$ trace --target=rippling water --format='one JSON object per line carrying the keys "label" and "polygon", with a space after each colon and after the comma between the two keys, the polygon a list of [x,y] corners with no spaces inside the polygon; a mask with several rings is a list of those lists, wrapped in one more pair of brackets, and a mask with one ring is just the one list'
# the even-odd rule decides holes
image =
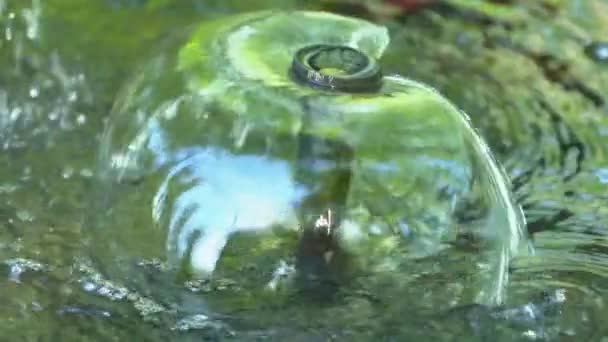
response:
{"label": "rippling water", "polygon": [[[523,1],[496,11],[465,7],[462,1],[451,1],[458,7],[438,6],[428,13],[403,14],[388,23],[395,48],[382,61],[386,70],[431,84],[471,115],[472,120],[506,168],[525,213],[536,255],[514,260],[507,304],[500,307],[467,306],[439,312],[415,312],[383,322],[384,335],[378,337],[402,336],[437,339],[606,341],[608,334],[606,326],[608,287],[608,112],[604,96],[608,87],[608,64],[600,58],[590,58],[586,44],[608,37],[608,6],[604,1],[570,1],[536,6]],[[81,256],[85,212],[91,197],[99,135],[120,84],[142,56],[149,54],[160,34],[207,17],[252,8],[237,1],[182,2],[179,6],[160,1],[38,1],[0,0],[0,149],[0,335],[7,340],[80,340],[85,335],[97,340],[166,339],[229,338],[249,340],[256,338],[315,340],[344,337],[344,330],[290,331],[278,324],[272,332],[251,332],[246,336],[235,336],[230,327],[240,324],[231,317],[207,317],[196,313],[198,292],[221,293],[236,285],[229,282],[187,284],[194,295],[180,299],[180,313],[191,311],[192,315],[178,315],[170,294],[150,296],[146,291],[127,288],[118,281],[106,279]],[[354,298],[347,307],[330,313],[345,325],[368,318],[368,301]],[[140,265],[151,288],[161,282],[163,263],[151,260]],[[369,9],[342,5],[330,7],[385,21],[385,16]],[[349,327],[358,332],[374,327],[374,317],[369,317],[368,325]],[[290,1],[281,6],[318,6]],[[450,280],[433,279],[428,284],[450,284]],[[258,1],[257,5],[273,6],[272,1]]]}

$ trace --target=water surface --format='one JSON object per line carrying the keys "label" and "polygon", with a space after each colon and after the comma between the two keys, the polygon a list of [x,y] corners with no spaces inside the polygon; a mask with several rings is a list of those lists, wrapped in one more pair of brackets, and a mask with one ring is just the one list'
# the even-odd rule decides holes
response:
{"label": "water surface", "polygon": [[[478,8],[459,1],[427,12],[403,13],[393,18],[361,6],[348,6],[337,2],[283,1],[209,1],[203,2],[135,1],[0,1],[0,185],[0,335],[6,340],[165,340],[170,338],[188,341],[202,338],[249,340],[256,338],[315,340],[347,338],[349,334],[322,326],[313,331],[288,331],[277,324],[274,331],[236,337],[230,327],[239,324],[229,317],[175,316],[175,302],[125,287],[116,281],[105,279],[82,258],[83,233],[96,169],[96,156],[101,130],[120,87],[142,58],[153,53],[158,37],[197,21],[234,12],[273,6],[336,10],[382,21],[390,27],[394,46],[382,62],[387,70],[431,84],[470,114],[473,122],[508,171],[518,200],[523,207],[537,255],[514,260],[508,302],[501,308],[461,307],[445,312],[410,312],[380,324],[367,315],[367,300],[355,299],[332,315],[344,323],[367,320],[367,325],[350,327],[356,334],[371,330],[384,332],[368,338],[400,338],[605,341],[608,337],[606,300],[608,296],[608,113],[604,96],[608,89],[608,69],[604,60],[589,57],[585,45],[608,36],[608,6],[600,0],[547,2],[537,5],[522,1],[503,7]],[[232,284],[191,283],[193,296],[180,300],[182,311],[188,302],[196,312],[198,291],[228,291]],[[155,285],[155,270],[164,266],[152,260],[143,266],[152,289]],[[434,277],[427,284],[451,286],[452,281]],[[433,298],[404,298],[404,302],[421,300],[432,302]],[[304,315],[305,306],[293,313]]]}

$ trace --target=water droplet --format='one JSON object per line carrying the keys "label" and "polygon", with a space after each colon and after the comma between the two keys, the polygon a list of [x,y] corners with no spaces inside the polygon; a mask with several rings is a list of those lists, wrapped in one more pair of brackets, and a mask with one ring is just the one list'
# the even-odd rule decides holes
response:
{"label": "water droplet", "polygon": [[39,94],[39,89],[35,87],[32,87],[29,92],[29,96],[32,98],[37,98]]}
{"label": "water droplet", "polygon": [[76,91],[71,91],[68,96],[68,101],[71,102],[76,102],[78,98],[78,95]]}
{"label": "water droplet", "polygon": [[9,115],[9,120],[14,122],[15,121],[20,117],[22,113],[22,109],[19,107],[15,107],[11,112],[10,117]]}
{"label": "water droplet", "polygon": [[585,47],[585,54],[592,59],[597,62],[608,62],[608,42],[593,42]]}
{"label": "water droplet", "polygon": [[69,167],[64,168],[64,170],[62,172],[62,176],[64,179],[68,179],[71,178],[74,173],[74,169],[73,168],[68,166]]}
{"label": "water droplet", "polygon": [[78,115],[78,116],[76,121],[78,125],[82,125],[86,123],[86,116],[82,114]]}

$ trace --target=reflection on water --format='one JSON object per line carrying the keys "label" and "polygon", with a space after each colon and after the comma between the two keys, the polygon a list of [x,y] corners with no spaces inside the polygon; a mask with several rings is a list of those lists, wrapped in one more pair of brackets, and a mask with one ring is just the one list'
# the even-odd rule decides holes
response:
{"label": "reflection on water", "polygon": [[[44,338],[80,340],[84,335],[99,339],[195,340],[200,338],[249,340],[262,338],[311,340],[391,337],[451,339],[456,338],[547,340],[563,339],[601,341],[608,336],[603,320],[606,316],[607,276],[605,171],[608,167],[605,140],[608,129],[606,110],[577,91],[576,80],[595,90],[608,89],[603,64],[586,57],[578,42],[571,42],[568,30],[595,32],[598,40],[606,21],[597,19],[606,10],[601,1],[572,2],[571,7],[557,14],[559,22],[529,14],[528,28],[518,27],[506,34],[500,24],[483,28],[490,33],[483,38],[478,27],[463,29],[459,18],[446,19],[440,27],[432,16],[407,17],[407,29],[395,29],[392,39],[404,48],[386,57],[386,68],[432,84],[469,112],[474,122],[506,167],[525,211],[537,255],[516,259],[512,265],[508,301],[500,307],[471,306],[451,308],[450,302],[463,294],[462,282],[453,275],[469,276],[466,254],[429,260],[411,266],[399,281],[441,296],[423,295],[414,288],[399,292],[405,303],[426,303],[414,311],[406,304],[389,309],[384,320],[379,320],[374,306],[386,304],[369,289],[385,288],[389,299],[395,278],[371,278],[339,294],[340,305],[323,309],[313,330],[296,328],[319,311],[317,302],[313,308],[295,294],[287,292],[282,300],[294,302],[280,323],[272,319],[272,312],[283,308],[269,297],[266,311],[248,308],[271,328],[260,331],[234,313],[212,310],[231,298],[247,309],[248,304],[235,274],[209,279],[187,280],[172,287],[166,272],[172,266],[164,262],[167,234],[144,228],[140,233],[118,232],[117,240],[131,241],[139,250],[154,251],[129,267],[135,273],[131,282],[110,276],[80,258],[85,205],[90,196],[98,139],[117,87],[148,41],[120,33],[120,28],[138,26],[155,34],[180,20],[161,15],[162,3],[147,12],[136,9],[143,3],[132,2],[130,12],[120,12],[118,5],[104,17],[98,14],[103,2],[90,2],[91,8],[69,13],[60,1],[0,1],[0,160],[0,271],[1,333],[13,340]],[[258,249],[282,262],[268,264],[267,269],[255,268],[265,262],[257,259],[239,269],[241,276],[261,284],[275,284],[277,292],[293,272],[295,261],[281,251],[296,248],[297,237],[288,234]],[[530,60],[531,54],[545,52],[558,57],[570,67],[569,79],[547,80],[547,69],[553,64]],[[139,181],[163,183],[163,178],[146,177],[118,187],[122,201],[153,199],[156,191],[137,193]],[[288,165],[268,160],[262,167],[277,172],[263,189],[289,188]],[[398,221],[397,232],[406,236],[417,228],[411,221]],[[422,159],[417,162],[457,170],[441,158]],[[213,160],[216,166],[247,159],[247,153],[231,157]],[[138,218],[151,214],[126,209],[121,215],[141,224]],[[388,172],[392,166],[388,162],[369,165],[372,172]],[[199,169],[185,166],[175,176],[187,182],[189,173]],[[190,162],[205,158],[210,152],[192,151]],[[497,46],[506,36],[519,46]],[[371,231],[383,232],[386,228],[381,222],[370,226]],[[258,205],[274,206],[275,196]],[[233,184],[228,174],[216,182]],[[476,248],[466,238],[461,248]],[[246,235],[234,243],[249,245]],[[247,160],[251,173],[255,172],[255,162]],[[240,260],[237,248],[227,251]],[[388,178],[386,186],[398,192]],[[225,11],[227,3],[212,10]],[[166,13],[183,13],[175,7]],[[389,263],[378,263],[383,267],[395,267]],[[403,60],[404,53],[416,57]],[[167,196],[175,196],[168,185]]]}
{"label": "reflection on water", "polygon": [[[167,249],[181,258],[185,256],[186,251],[191,249],[191,267],[197,272],[212,273],[223,249],[231,235],[235,233],[267,229],[273,225],[291,223],[294,230],[294,217],[289,223],[289,216],[293,216],[291,204],[299,200],[297,194],[296,187],[291,178],[291,171],[286,162],[262,156],[250,155],[233,156],[226,151],[210,148],[192,148],[186,157],[170,169],[154,198],[153,216],[160,221],[164,205],[172,205],[168,227]],[[169,185],[171,181],[185,184],[183,192],[179,192],[171,202],[165,204]],[[192,238],[196,233],[201,235],[191,247]]]}

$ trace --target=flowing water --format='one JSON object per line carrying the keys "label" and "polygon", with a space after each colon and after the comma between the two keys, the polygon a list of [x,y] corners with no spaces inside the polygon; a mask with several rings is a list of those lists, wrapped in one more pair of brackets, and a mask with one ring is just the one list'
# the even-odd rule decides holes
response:
{"label": "flowing water", "polygon": [[[519,2],[509,5],[476,6],[474,1],[452,1],[429,11],[388,17],[373,0],[368,7],[336,1],[124,1],[0,0],[0,279],[0,341],[61,340],[295,340],[308,341],[345,340],[541,340],[607,341],[608,253],[608,111],[604,95],[608,89],[608,63],[602,53],[602,39],[608,36],[608,6],[602,0]],[[278,6],[285,8],[327,9],[380,21],[389,28],[392,44],[381,61],[384,69],[432,85],[465,111],[507,171],[517,201],[522,205],[535,253],[512,260],[506,302],[497,307],[480,305],[450,305],[463,289],[451,262],[419,264],[409,277],[416,278],[418,289],[402,290],[396,304],[387,305],[380,317],[374,293],[358,292],[340,305],[326,307],[317,321],[309,322],[323,304],[297,302],[287,307],[268,306],[266,313],[278,309],[290,324],[278,321],[276,316],[260,314],[268,328],[255,330],[231,314],[211,316],[200,313],[202,293],[222,300],[240,285],[228,279],[186,282],[187,292],[166,285],[165,263],[150,257],[139,264],[145,286],[129,286],[125,280],[109,277],[87,258],[86,248],[102,248],[84,244],[95,194],[98,152],[103,128],[121,86],[143,59],[154,54],[159,37],[197,22],[236,12]],[[123,235],[122,239],[133,239],[129,246],[145,247],[146,236]],[[421,288],[442,296],[421,296]],[[137,211],[124,214],[137,220]]]}

